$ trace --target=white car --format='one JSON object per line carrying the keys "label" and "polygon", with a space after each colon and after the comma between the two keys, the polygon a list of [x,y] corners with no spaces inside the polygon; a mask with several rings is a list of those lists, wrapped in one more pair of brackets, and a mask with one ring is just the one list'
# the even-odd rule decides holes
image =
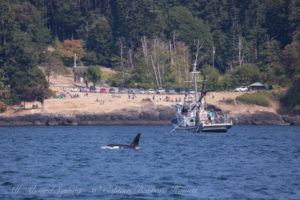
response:
{"label": "white car", "polygon": [[157,94],[164,94],[165,93],[165,89],[161,88],[159,88],[156,90]]}
{"label": "white car", "polygon": [[148,94],[154,94],[155,93],[154,88],[153,90],[152,88],[148,90]]}
{"label": "white car", "polygon": [[248,87],[246,86],[242,86],[235,88],[234,91],[237,92],[247,92],[248,91]]}

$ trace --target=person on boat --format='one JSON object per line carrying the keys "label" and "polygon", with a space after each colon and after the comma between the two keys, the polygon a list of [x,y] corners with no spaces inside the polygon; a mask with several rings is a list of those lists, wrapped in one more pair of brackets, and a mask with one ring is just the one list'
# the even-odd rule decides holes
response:
{"label": "person on boat", "polygon": [[208,122],[211,123],[211,117],[210,113],[207,114]]}

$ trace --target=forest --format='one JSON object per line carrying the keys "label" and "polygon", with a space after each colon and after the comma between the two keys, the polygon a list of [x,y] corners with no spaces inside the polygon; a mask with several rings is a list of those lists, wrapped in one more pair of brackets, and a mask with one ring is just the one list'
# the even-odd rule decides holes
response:
{"label": "forest", "polygon": [[[112,86],[153,88],[164,87],[189,87],[190,72],[194,63],[202,74],[207,76],[207,89],[211,91],[229,90],[241,85],[248,85],[259,80],[271,89],[284,88],[288,90],[281,99],[282,105],[291,110],[300,111],[300,25],[300,0],[183,0],[70,0],[0,0],[0,101],[9,104],[35,100],[42,101],[50,95],[49,86],[47,79],[52,73],[59,73],[63,67],[73,67],[73,58],[75,53],[79,65],[90,66],[103,66],[111,68],[119,72],[106,81]],[[41,71],[41,66],[48,66],[49,70],[45,72]]]}

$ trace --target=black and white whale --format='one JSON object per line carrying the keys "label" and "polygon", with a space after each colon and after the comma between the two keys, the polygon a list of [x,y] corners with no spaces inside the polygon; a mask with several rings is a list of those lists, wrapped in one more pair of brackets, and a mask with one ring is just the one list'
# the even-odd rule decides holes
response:
{"label": "black and white whale", "polygon": [[142,133],[138,133],[130,145],[116,144],[109,144],[105,146],[100,147],[103,149],[134,149],[138,150],[142,148],[139,145],[139,141],[141,134]]}

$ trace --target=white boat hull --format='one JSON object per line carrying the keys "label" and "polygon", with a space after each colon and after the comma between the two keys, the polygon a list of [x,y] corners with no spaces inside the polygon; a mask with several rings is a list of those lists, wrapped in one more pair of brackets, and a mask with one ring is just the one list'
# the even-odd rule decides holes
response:
{"label": "white boat hull", "polygon": [[173,120],[172,122],[175,129],[181,131],[186,131],[198,133],[203,132],[227,132],[232,126],[232,122],[228,123],[224,123],[206,124],[200,124],[197,126],[181,126],[176,123],[176,120]]}
{"label": "white boat hull", "polygon": [[232,123],[222,123],[220,124],[204,124],[202,127],[201,133],[202,132],[228,132],[226,131],[232,127]]}

